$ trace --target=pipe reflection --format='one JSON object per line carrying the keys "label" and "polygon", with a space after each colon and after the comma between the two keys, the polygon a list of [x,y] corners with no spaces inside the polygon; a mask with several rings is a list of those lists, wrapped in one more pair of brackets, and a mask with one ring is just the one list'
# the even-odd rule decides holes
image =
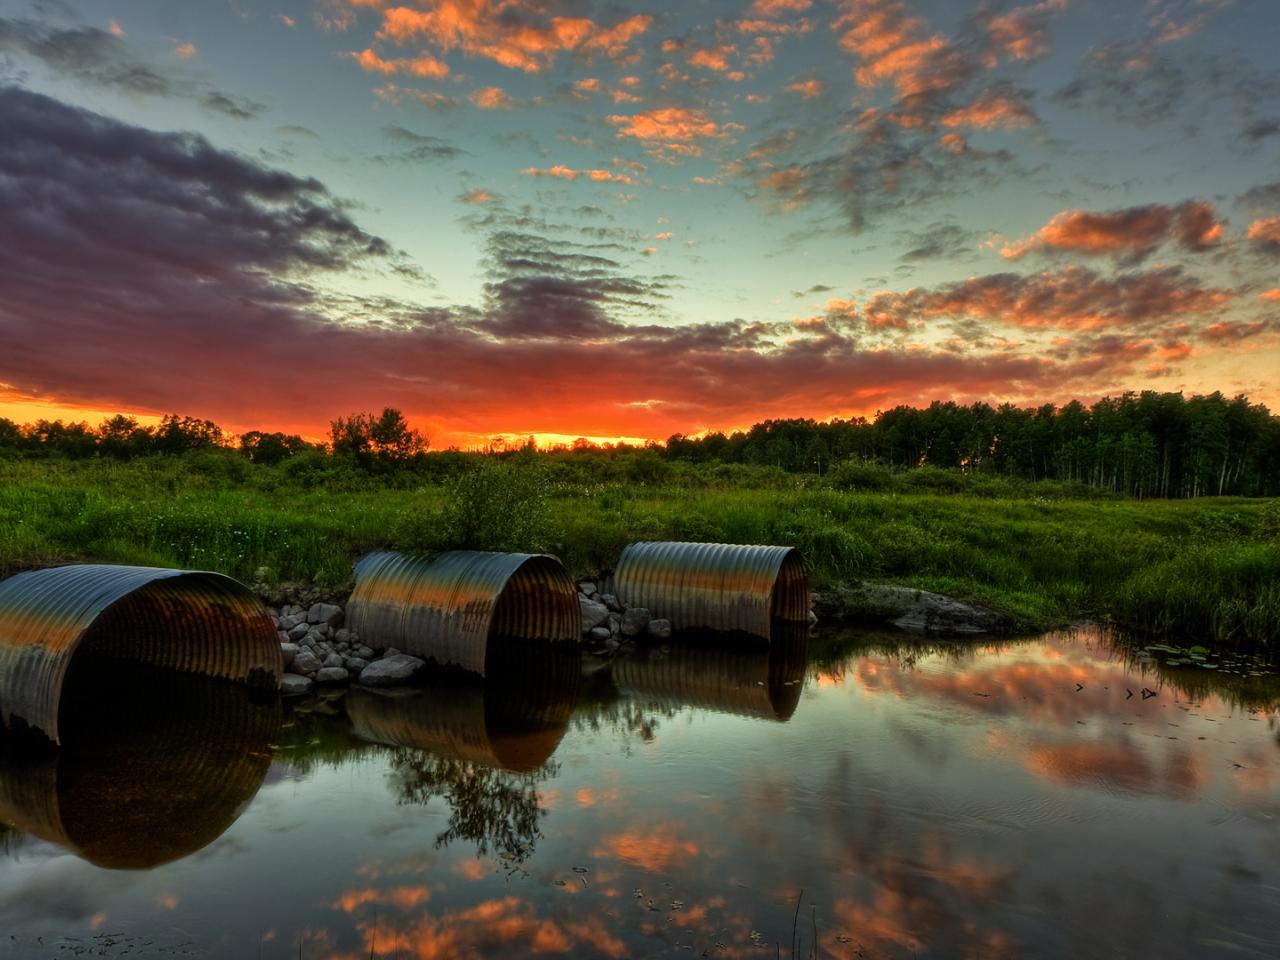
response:
{"label": "pipe reflection", "polygon": [[556,774],[551,758],[567,731],[581,682],[581,664],[576,649],[567,653],[562,646],[533,645],[525,638],[490,638],[485,679],[452,671],[433,671],[422,689],[397,695],[354,688],[348,694],[347,711],[357,737],[395,747],[391,760],[391,781],[400,803],[426,805],[439,796],[451,806],[449,827],[436,838],[437,848],[460,838],[474,842],[480,855],[491,851],[518,863],[532,854],[546,810],[540,801],[539,786]]}
{"label": "pipe reflection", "polygon": [[671,644],[640,649],[613,661],[609,671],[618,690],[630,699],[677,707],[696,707],[725,713],[785,722],[795,713],[801,695],[807,663],[807,625],[775,620],[772,626],[772,641],[766,646],[757,641],[749,645],[716,637],[682,634]]}
{"label": "pipe reflection", "polygon": [[182,858],[212,843],[232,825],[264,782],[281,722],[278,700],[224,681],[139,665],[126,665],[82,654],[66,679],[59,722],[63,745],[55,755],[35,756],[17,753],[0,764],[0,821],[66,848],[94,865],[114,869],[147,869]]}

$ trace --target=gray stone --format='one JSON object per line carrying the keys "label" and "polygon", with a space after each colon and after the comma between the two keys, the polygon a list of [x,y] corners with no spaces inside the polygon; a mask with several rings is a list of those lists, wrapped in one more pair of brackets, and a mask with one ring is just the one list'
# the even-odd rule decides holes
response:
{"label": "gray stone", "polygon": [[304,648],[298,651],[292,664],[293,673],[312,675],[321,669],[322,664],[319,658],[310,649]]}
{"label": "gray stone", "polygon": [[607,606],[609,610],[620,613],[624,611],[616,596],[611,594],[602,594],[600,600]]}
{"label": "gray stone", "polygon": [[286,634],[290,641],[298,641],[309,635],[310,630],[307,624],[297,624],[288,630]]}
{"label": "gray stone", "polygon": [[578,589],[581,594],[588,598],[592,597],[596,594],[597,589],[594,583],[587,581],[578,584]]}
{"label": "gray stone", "polygon": [[661,618],[656,618],[649,621],[647,625],[647,631],[650,636],[663,639],[671,637],[672,632],[672,626],[669,619]]}
{"label": "gray stone", "polygon": [[605,641],[604,645],[605,651],[611,654],[618,652],[622,644],[616,639],[611,637],[611,638]]}
{"label": "gray stone", "polygon": [[600,602],[587,598],[579,597],[582,616],[582,626],[585,633],[606,622],[609,616],[609,608]]}
{"label": "gray stone", "polygon": [[368,665],[368,661],[362,658],[356,657],[349,657],[344,660],[344,665],[346,669],[354,675],[359,675]]}
{"label": "gray stone", "polygon": [[354,652],[355,656],[366,661],[371,661],[375,656],[375,651],[366,645],[360,645],[354,648]]}
{"label": "gray stone", "polygon": [[342,667],[326,667],[317,672],[315,679],[317,683],[337,683],[348,682],[350,678],[348,671]]}
{"label": "gray stone", "polygon": [[651,619],[650,612],[644,607],[632,607],[623,613],[620,628],[622,636],[633,637],[642,633],[648,625]]}
{"label": "gray stone", "polygon": [[315,603],[307,612],[307,622],[314,624],[325,624],[336,628],[343,622],[343,610],[335,604],[321,603]]}
{"label": "gray stone", "polygon": [[326,668],[334,668],[343,666],[343,658],[340,654],[336,653],[330,653],[324,660],[322,665]]}
{"label": "gray stone", "polygon": [[284,666],[287,670],[291,666],[300,649],[296,644],[290,643],[282,643],[281,648]]}
{"label": "gray stone", "polygon": [[606,640],[610,638],[611,632],[607,626],[599,626],[591,629],[589,632],[590,637],[595,640]]}
{"label": "gray stone", "polygon": [[330,633],[328,625],[324,624],[313,624],[308,626],[309,632],[313,635],[320,638],[328,638]]}
{"label": "gray stone", "polygon": [[393,658],[402,654],[397,648],[387,648],[382,653],[381,659]]}
{"label": "gray stone", "polygon": [[281,643],[290,642],[287,631],[277,631],[278,638]]}
{"label": "gray stone", "polygon": [[808,611],[808,625],[811,627],[816,626],[819,621],[817,615],[812,609]]}
{"label": "gray stone", "polygon": [[609,616],[607,625],[611,634],[616,635],[620,633],[622,619],[620,615],[612,612]]}
{"label": "gray stone", "polygon": [[372,687],[391,686],[408,681],[425,666],[425,662],[417,658],[401,654],[396,654],[369,664],[360,674],[360,682],[364,685]]}
{"label": "gray stone", "polygon": [[287,696],[301,695],[309,691],[312,685],[312,679],[293,673],[284,673],[281,678],[280,685],[280,691],[282,695]]}
{"label": "gray stone", "polygon": [[902,586],[861,581],[836,586],[812,597],[816,615],[830,621],[888,621],[903,629],[934,634],[966,635],[1007,632],[1014,627],[1012,619],[1004,614],[941,595]]}
{"label": "gray stone", "polygon": [[334,639],[340,643],[353,643],[356,639],[355,635],[351,630],[344,628],[340,628],[334,634]]}
{"label": "gray stone", "polygon": [[288,631],[292,629],[301,622],[305,622],[304,620],[292,614],[286,614],[280,618],[278,624],[279,628]]}

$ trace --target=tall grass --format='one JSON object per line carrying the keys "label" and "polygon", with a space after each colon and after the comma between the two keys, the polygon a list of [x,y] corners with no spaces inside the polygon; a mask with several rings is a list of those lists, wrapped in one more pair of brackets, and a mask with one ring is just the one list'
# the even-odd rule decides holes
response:
{"label": "tall grass", "polygon": [[639,538],[794,544],[808,559],[816,585],[857,578],[883,579],[993,605],[1031,627],[1085,616],[1108,618],[1142,629],[1223,642],[1275,642],[1280,636],[1280,503],[1254,500],[1143,501],[1076,497],[1060,487],[968,490],[845,489],[853,484],[808,483],[770,471],[709,471],[654,484],[626,478],[584,482],[581,476],[543,473],[530,495],[530,476],[517,466],[450,484],[408,485],[336,471],[229,466],[222,457],[154,458],[125,463],[0,462],[0,574],[58,561],[93,560],[215,569],[243,579],[302,580],[328,589],[347,583],[353,558],[376,547],[429,549],[461,545],[552,550],[577,574],[611,567],[625,544]]}

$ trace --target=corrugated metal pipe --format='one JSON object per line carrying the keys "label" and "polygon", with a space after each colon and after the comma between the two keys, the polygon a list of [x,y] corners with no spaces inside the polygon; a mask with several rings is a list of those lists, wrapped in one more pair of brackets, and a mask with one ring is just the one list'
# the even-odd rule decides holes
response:
{"label": "corrugated metal pipe", "polygon": [[466,551],[451,551],[423,558],[391,552],[371,553],[360,560],[355,567],[355,586],[346,609],[346,623],[366,642],[486,675],[490,637],[577,643],[581,636],[581,611],[574,584],[557,558],[547,555]]}
{"label": "corrugated metal pipe", "polygon": [[769,640],[777,622],[807,623],[809,609],[807,574],[800,553],[792,547],[674,542],[638,542],[625,547],[613,575],[613,590],[624,607],[645,607],[653,617],[669,619],[674,630],[708,630],[746,633]]}
{"label": "corrugated metal pipe", "polygon": [[785,626],[775,625],[775,635],[767,648],[689,641],[638,650],[634,655],[618,658],[610,664],[610,674],[619,692],[639,702],[676,707],[698,707],[718,712],[786,722],[795,712],[802,694],[806,665],[807,625],[792,624]]}
{"label": "corrugated metal pipe", "polygon": [[277,632],[262,602],[245,586],[224,575],[208,572],[110,565],[74,565],[21,573],[0,583],[0,720],[6,728],[31,727],[59,744],[59,711],[65,677],[74,660],[83,653],[153,665],[276,690],[284,668]]}

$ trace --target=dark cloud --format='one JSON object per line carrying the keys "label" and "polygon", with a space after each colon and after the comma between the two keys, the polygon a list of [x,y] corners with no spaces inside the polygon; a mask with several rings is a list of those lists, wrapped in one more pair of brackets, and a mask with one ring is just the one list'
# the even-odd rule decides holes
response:
{"label": "dark cloud", "polygon": [[1256,185],[1248,190],[1237,199],[1236,203],[1247,211],[1254,214],[1269,213],[1280,213],[1280,181]]}
{"label": "dark cloud", "polygon": [[962,228],[955,224],[934,223],[917,233],[905,234],[904,239],[910,248],[898,258],[906,262],[917,262],[942,259],[969,261],[977,258],[977,232]]}
{"label": "dark cloud", "polygon": [[404,127],[392,124],[384,127],[384,134],[398,147],[394,153],[376,156],[379,161],[419,162],[451,159],[466,154],[465,151],[438,137],[419,134]]}
{"label": "dark cloud", "polygon": [[216,92],[211,92],[201,97],[199,101],[204,108],[236,119],[247,120],[255,118],[264,109],[265,105],[244,98],[234,97]]}
{"label": "dark cloud", "polygon": [[265,108],[263,104],[207,88],[203,83],[171,75],[140,58],[128,42],[108,31],[89,26],[61,26],[32,20],[0,17],[0,52],[21,55],[43,63],[50,70],[73,78],[89,86],[109,88],[131,96],[193,99],[207,109],[238,119],[253,119]]}

